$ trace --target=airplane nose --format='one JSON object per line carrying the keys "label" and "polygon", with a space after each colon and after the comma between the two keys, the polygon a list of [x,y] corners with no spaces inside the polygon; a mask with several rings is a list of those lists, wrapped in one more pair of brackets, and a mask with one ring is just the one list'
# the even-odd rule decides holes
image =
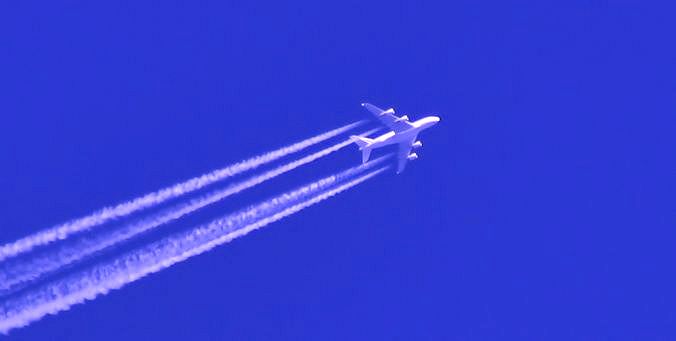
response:
{"label": "airplane nose", "polygon": [[434,116],[433,115],[432,120],[434,123],[438,123],[440,121],[440,117],[436,116]]}

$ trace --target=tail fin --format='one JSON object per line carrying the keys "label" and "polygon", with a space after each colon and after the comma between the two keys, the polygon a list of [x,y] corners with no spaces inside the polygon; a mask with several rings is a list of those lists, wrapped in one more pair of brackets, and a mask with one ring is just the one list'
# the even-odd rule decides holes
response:
{"label": "tail fin", "polygon": [[371,152],[371,148],[369,146],[375,141],[372,139],[360,136],[353,135],[353,136],[349,137],[357,144],[359,148],[362,152],[362,162],[364,163],[368,161]]}

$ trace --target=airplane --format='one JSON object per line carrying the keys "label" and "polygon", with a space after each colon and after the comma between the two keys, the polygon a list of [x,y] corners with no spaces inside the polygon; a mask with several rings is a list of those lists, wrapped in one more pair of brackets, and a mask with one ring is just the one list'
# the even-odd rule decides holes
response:
{"label": "airplane", "polygon": [[383,110],[369,103],[360,104],[377,117],[380,121],[392,131],[375,138],[368,138],[355,135],[351,136],[352,141],[356,143],[362,152],[362,163],[367,163],[372,149],[394,144],[399,144],[398,154],[397,152],[398,161],[397,174],[401,173],[405,168],[407,161],[418,159],[417,153],[411,153],[411,149],[416,149],[422,147],[422,142],[417,139],[418,134],[423,130],[437,124],[441,119],[437,116],[429,116],[410,123],[408,116],[404,115],[400,117],[396,116],[393,108]]}

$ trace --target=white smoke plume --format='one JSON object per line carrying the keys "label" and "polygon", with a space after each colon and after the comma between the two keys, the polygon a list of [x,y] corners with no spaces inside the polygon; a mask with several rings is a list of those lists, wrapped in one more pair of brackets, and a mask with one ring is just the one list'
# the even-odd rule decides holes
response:
{"label": "white smoke plume", "polygon": [[370,166],[366,164],[320,180],[295,190],[270,199],[260,204],[181,234],[169,237],[120,257],[111,262],[96,266],[89,270],[46,285],[40,288],[4,302],[0,307],[0,332],[7,333],[12,329],[24,326],[45,316],[69,309],[73,305],[87,301],[132,282],[140,278],[207,251],[217,246],[288,216],[348,189],[381,173],[390,167],[386,166],[334,187],[343,178],[349,177]]}
{"label": "white smoke plume", "polygon": [[[134,223],[77,241],[74,245],[66,245],[61,248],[25,260],[19,259],[0,268],[0,293],[5,294],[23,284],[40,278],[63,267],[92,255],[99,251],[165,224],[240,192],[342,149],[352,142],[347,140],[326,148],[309,155],[222,189],[203,196],[192,199],[186,203],[163,211],[157,214]],[[379,164],[387,159],[389,154],[367,163],[371,166]],[[376,129],[365,132],[361,135],[369,135]]]}
{"label": "white smoke plume", "polygon": [[113,219],[128,215],[139,210],[159,204],[168,200],[199,189],[216,182],[273,161],[290,154],[297,152],[362,125],[366,121],[359,121],[330,131],[290,145],[240,162],[185,181],[113,206],[103,208],[91,214],[41,231],[0,247],[0,261],[29,251],[35,247],[53,242],[57,240],[64,239],[73,234],[84,231]]}

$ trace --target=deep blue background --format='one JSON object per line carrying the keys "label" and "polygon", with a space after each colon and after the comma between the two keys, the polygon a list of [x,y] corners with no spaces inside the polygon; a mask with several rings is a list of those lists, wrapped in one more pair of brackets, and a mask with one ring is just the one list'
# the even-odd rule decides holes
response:
{"label": "deep blue background", "polygon": [[[353,1],[247,5],[221,2],[95,2],[65,1],[3,3],[1,17],[0,242],[9,242],[28,233],[366,116],[358,104],[365,100],[417,118],[426,113],[440,114],[443,122],[423,134],[424,147],[402,176],[387,174],[271,226],[67,312],[47,318],[10,334],[14,339],[105,340],[170,339],[451,339],[673,340],[676,336],[674,198],[676,167],[673,138],[676,95],[673,8],[650,8],[633,1],[583,1],[556,5],[471,1],[398,3]],[[315,178],[359,162],[356,149],[350,148],[304,171]],[[266,185],[267,196],[300,183],[293,176]]]}

